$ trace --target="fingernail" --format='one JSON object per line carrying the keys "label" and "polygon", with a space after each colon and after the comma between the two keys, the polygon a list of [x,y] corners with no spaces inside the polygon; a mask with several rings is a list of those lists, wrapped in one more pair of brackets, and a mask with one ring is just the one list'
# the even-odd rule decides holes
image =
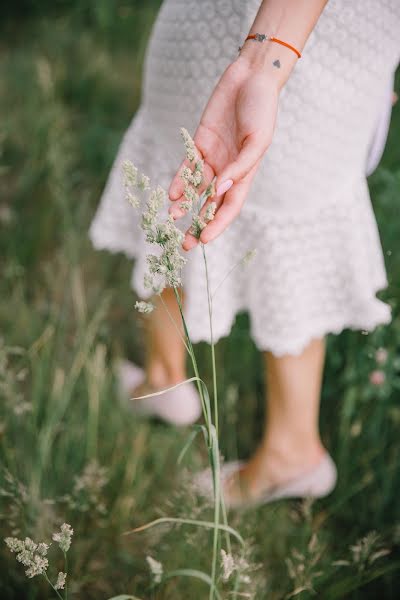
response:
{"label": "fingernail", "polygon": [[233,184],[233,180],[229,179],[228,179],[222,183],[217,187],[216,194],[218,196],[222,195],[228,191],[232,186]]}

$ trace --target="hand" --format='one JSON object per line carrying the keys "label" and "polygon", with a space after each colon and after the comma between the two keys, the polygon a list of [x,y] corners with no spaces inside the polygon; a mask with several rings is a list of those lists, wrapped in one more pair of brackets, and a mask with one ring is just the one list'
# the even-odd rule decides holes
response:
{"label": "hand", "polygon": [[[239,214],[260,161],[271,142],[275,124],[278,102],[279,90],[272,77],[268,76],[261,68],[255,68],[243,57],[239,56],[225,71],[216,86],[206,106],[193,139],[204,160],[204,182],[199,189],[201,193],[216,175],[217,179],[216,183],[217,193],[205,203],[201,212],[202,216],[211,200],[217,203],[215,218],[207,224],[198,239],[187,231],[182,247],[188,251],[200,242],[205,244],[216,238]],[[169,188],[170,199],[174,202],[169,211],[176,219],[186,214],[175,202],[184,200],[183,193],[184,186],[180,174],[181,168],[189,163],[186,159],[180,167]],[[227,192],[225,189],[233,182]]]}

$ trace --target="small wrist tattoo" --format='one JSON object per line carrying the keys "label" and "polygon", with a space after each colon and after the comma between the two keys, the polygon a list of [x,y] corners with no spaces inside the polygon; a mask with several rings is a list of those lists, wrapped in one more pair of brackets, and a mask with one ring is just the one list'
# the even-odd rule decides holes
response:
{"label": "small wrist tattoo", "polygon": [[274,67],[278,68],[278,70],[281,66],[281,64],[278,58],[277,60],[276,60],[272,63]]}

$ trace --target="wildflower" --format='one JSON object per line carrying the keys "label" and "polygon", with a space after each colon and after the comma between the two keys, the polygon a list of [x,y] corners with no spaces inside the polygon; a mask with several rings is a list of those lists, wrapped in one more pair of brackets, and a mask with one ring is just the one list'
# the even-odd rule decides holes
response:
{"label": "wildflower", "polygon": [[363,570],[380,558],[390,553],[390,550],[386,548],[382,548],[380,537],[376,531],[372,531],[357,541],[355,545],[350,546],[350,550],[353,563],[358,566],[359,570]]}
{"label": "wildflower", "polygon": [[217,207],[215,202],[211,202],[208,206],[205,213],[204,217],[206,221],[210,221],[214,219],[216,208]]}
{"label": "wildflower", "polygon": [[146,559],[148,563],[151,572],[153,576],[154,583],[158,584],[159,583],[161,582],[163,573],[163,568],[162,563],[161,563],[150,556],[147,556]]}
{"label": "wildflower", "polygon": [[127,191],[126,194],[126,200],[130,203],[132,207],[137,208],[139,208],[140,204],[140,201],[138,197],[133,194],[129,191]]}
{"label": "wildflower", "polygon": [[17,561],[23,564],[27,568],[25,572],[28,577],[31,578],[45,573],[48,567],[48,560],[46,556],[50,545],[43,543],[36,544],[31,538],[27,537],[23,541],[16,538],[9,537],[4,540],[11,552],[16,553],[16,557]]}
{"label": "wildflower", "polygon": [[132,162],[128,160],[125,160],[122,166],[124,175],[125,183],[126,186],[131,186],[133,187],[137,185],[138,177],[138,169],[134,166]]}
{"label": "wildflower", "polygon": [[155,306],[150,302],[140,301],[136,301],[135,305],[135,309],[139,311],[138,312],[146,314],[150,313],[154,310]]}
{"label": "wildflower", "polygon": [[386,377],[384,372],[380,370],[375,370],[370,373],[369,378],[370,381],[373,385],[378,386],[382,385],[385,381]]}
{"label": "wildflower", "polygon": [[193,235],[197,238],[199,238],[202,230],[205,228],[206,224],[204,220],[198,215],[194,215],[192,221],[190,232]]}
{"label": "wildflower", "polygon": [[181,208],[186,211],[190,211],[192,209],[192,205],[193,207],[192,201],[187,200],[180,202],[180,208]]}
{"label": "wildflower", "polygon": [[150,178],[142,173],[140,177],[140,181],[139,181],[138,185],[141,190],[146,191],[150,189]]}
{"label": "wildflower", "polygon": [[285,559],[289,577],[293,581],[294,589],[287,598],[293,597],[304,591],[308,591],[315,595],[314,580],[320,577],[324,573],[318,569],[318,564],[323,553],[323,549],[319,542],[317,535],[313,533],[303,553],[294,547],[291,551],[291,556]]}
{"label": "wildflower", "polygon": [[54,533],[52,539],[58,543],[61,550],[65,553],[68,551],[71,545],[71,541],[73,533],[73,530],[69,524],[64,523],[61,527],[60,532]]}
{"label": "wildflower", "polygon": [[187,201],[193,204],[197,205],[197,204],[199,200],[199,196],[193,187],[189,186],[186,186],[184,190],[184,195]]}
{"label": "wildflower", "polygon": [[66,581],[66,573],[60,572],[59,571],[56,583],[54,584],[54,588],[57,590],[64,589]]}
{"label": "wildflower", "polygon": [[184,165],[181,171],[180,176],[187,184],[191,184],[195,187],[199,187],[202,182],[203,178],[203,173],[204,163],[202,159],[198,159],[195,164],[194,171],[193,171],[188,167]]}
{"label": "wildflower", "polygon": [[236,571],[239,573],[240,577],[239,577],[242,582],[247,582],[251,579],[246,575],[243,572],[249,569],[250,566],[246,559],[243,556],[235,558],[233,555],[229,554],[223,549],[221,549],[221,564],[223,573],[222,574],[222,578],[224,581],[228,581],[233,572]]}
{"label": "wildflower", "polygon": [[181,133],[181,137],[182,136],[185,147],[186,155],[187,159],[191,162],[195,160],[197,156],[197,153],[195,144],[189,133],[185,128],[180,129]]}
{"label": "wildflower", "polygon": [[386,363],[388,356],[388,352],[385,348],[381,347],[376,351],[375,356],[376,362],[381,365]]}
{"label": "wildflower", "polygon": [[214,178],[207,187],[203,194],[204,198],[206,199],[209,197],[213,197],[215,194],[215,179],[217,178]]}
{"label": "wildflower", "polygon": [[157,186],[157,188],[151,191],[147,204],[149,211],[155,216],[157,216],[158,212],[162,208],[166,201],[167,195],[166,191],[160,186]]}
{"label": "wildflower", "polygon": [[193,174],[192,172],[191,183],[196,187],[198,187],[202,182],[203,178],[204,162],[202,159],[198,159],[195,164],[195,168]]}
{"label": "wildflower", "polygon": [[190,168],[184,165],[181,171],[180,176],[184,181],[188,183],[192,183],[192,176],[193,174]]}
{"label": "wildflower", "polygon": [[[150,191],[150,193],[145,204],[145,209],[141,216],[141,228],[145,233],[146,241],[161,248],[161,255],[150,254],[146,257],[150,272],[146,277],[145,285],[156,293],[160,293],[166,284],[173,287],[181,285],[181,270],[187,259],[180,255],[180,248],[185,235],[175,226],[173,216],[169,215],[166,221],[160,222],[159,213],[165,204],[167,197],[167,193],[160,185]],[[137,170],[132,163],[126,161],[124,164],[125,186],[137,186],[144,190],[150,189],[150,179],[142,174],[138,181]],[[149,312],[150,305],[138,303],[134,306],[142,312]],[[154,284],[154,275],[161,275],[161,280]],[[194,200],[197,195],[193,187],[191,196]]]}
{"label": "wildflower", "polygon": [[222,579],[227,582],[235,569],[235,564],[234,559],[232,555],[227,553],[224,549],[221,549],[221,564],[223,572]]}

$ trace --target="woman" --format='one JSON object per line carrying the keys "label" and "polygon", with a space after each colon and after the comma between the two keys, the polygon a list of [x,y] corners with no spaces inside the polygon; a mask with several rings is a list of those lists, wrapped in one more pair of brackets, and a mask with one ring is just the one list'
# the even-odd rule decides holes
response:
{"label": "woman", "polygon": [[[391,322],[390,308],[374,295],[387,285],[385,266],[366,181],[367,158],[400,54],[400,5],[397,0],[314,0],[214,0],[165,0],[152,33],[145,61],[142,103],[123,140],[90,232],[95,247],[124,252],[136,260],[132,283],[139,296],[148,299],[149,291],[142,285],[147,248],[130,208],[123,199],[121,164],[128,157],[155,182],[170,188],[171,212],[183,228],[188,225],[179,206],[182,190],[178,167],[182,155],[179,128],[184,125],[192,134],[206,164],[206,183],[217,175],[217,213],[199,237],[206,246],[212,290],[218,285],[232,265],[254,248],[258,249],[253,261],[223,282],[214,301],[214,339],[228,335],[237,311],[248,310],[251,321],[251,334],[258,348],[264,353],[267,385],[267,419],[263,440],[253,457],[245,465],[227,465],[224,482],[226,501],[232,505],[293,495],[327,495],[335,485],[336,469],[319,436],[318,419],[326,334],[349,328],[372,331],[378,324]],[[166,387],[186,378],[184,347],[164,312],[158,309],[150,322],[146,371],[141,388],[131,389],[131,394]],[[192,254],[184,272],[185,312],[193,342],[209,339],[204,269],[198,241],[187,232],[183,248]],[[163,398],[163,416],[173,421],[178,404],[185,423],[198,417],[198,399],[193,388],[186,388],[186,398],[182,391]],[[162,296],[172,314],[177,315],[173,294],[167,289]],[[154,403],[147,410],[158,411]]]}

